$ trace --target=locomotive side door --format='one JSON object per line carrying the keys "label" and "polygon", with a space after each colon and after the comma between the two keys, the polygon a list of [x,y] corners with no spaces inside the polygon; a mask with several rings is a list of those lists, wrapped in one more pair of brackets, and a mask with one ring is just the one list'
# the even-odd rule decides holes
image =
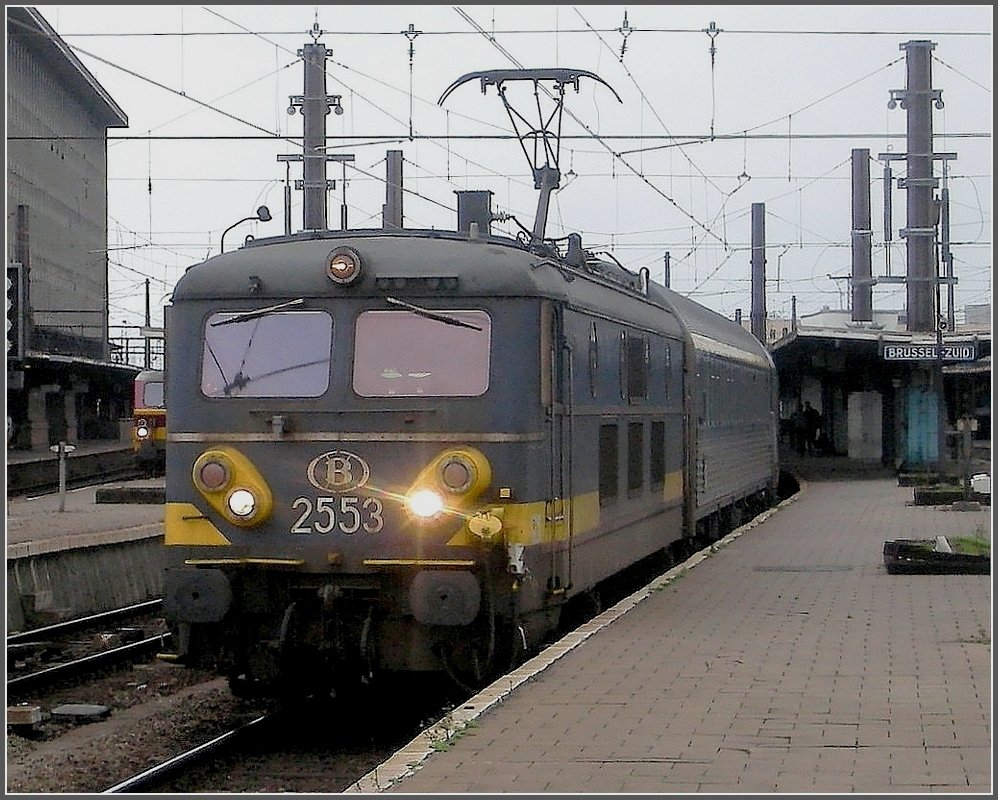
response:
{"label": "locomotive side door", "polygon": [[541,310],[542,397],[547,410],[549,453],[549,485],[545,513],[545,538],[550,544],[550,558],[546,584],[549,596],[553,599],[562,598],[571,584],[571,572],[573,537],[572,500],[573,495],[572,476],[572,352],[565,332],[564,307],[544,300]]}

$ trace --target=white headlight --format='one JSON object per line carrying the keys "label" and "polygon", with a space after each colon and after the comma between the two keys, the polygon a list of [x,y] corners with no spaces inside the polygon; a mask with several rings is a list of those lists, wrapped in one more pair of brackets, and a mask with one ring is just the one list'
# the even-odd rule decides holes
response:
{"label": "white headlight", "polygon": [[237,489],[229,496],[227,501],[229,509],[234,515],[243,518],[249,517],[256,511],[256,500],[253,494],[249,491],[245,489]]}
{"label": "white headlight", "polygon": [[136,436],[141,439],[147,438],[149,435],[149,429],[145,427],[136,427]]}
{"label": "white headlight", "polygon": [[429,518],[434,516],[440,512],[443,508],[443,501],[440,495],[430,490],[420,490],[411,495],[408,499],[408,506],[412,513],[421,518]]}

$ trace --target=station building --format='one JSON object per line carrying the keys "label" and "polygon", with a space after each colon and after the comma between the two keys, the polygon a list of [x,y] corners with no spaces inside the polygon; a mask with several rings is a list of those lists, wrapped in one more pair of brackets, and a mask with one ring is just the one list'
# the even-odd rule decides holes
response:
{"label": "station building", "polygon": [[828,453],[913,471],[957,467],[965,460],[990,465],[991,349],[990,306],[967,307],[964,322],[940,334],[907,331],[904,311],[875,311],[871,321],[853,322],[849,311],[825,310],[789,323],[769,319],[770,351],[779,374],[781,429],[788,433],[790,416],[800,403],[808,402],[821,413],[825,447]]}
{"label": "station building", "polygon": [[108,332],[108,272],[107,129],[128,127],[127,116],[34,7],[6,7],[7,40],[7,220],[7,382],[8,448],[41,450],[60,441],[119,439],[122,419],[131,413],[131,382],[138,369],[112,360]]}

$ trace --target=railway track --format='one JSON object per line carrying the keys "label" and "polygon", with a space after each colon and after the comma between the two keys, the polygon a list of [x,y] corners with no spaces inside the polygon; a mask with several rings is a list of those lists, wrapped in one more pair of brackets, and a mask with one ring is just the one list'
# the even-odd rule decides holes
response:
{"label": "railway track", "polygon": [[77,677],[92,671],[107,668],[138,657],[146,657],[162,650],[169,642],[171,636],[168,632],[137,641],[40,669],[8,680],[6,686],[8,697],[15,697],[28,691],[36,691],[60,681]]}
{"label": "railway track", "polygon": [[[134,468],[121,468],[97,472],[66,479],[66,490],[72,490],[94,486],[99,486],[108,482],[137,480],[147,477],[147,473]],[[8,497],[24,497],[51,494],[59,492],[59,481],[43,476],[38,477],[28,474],[21,477],[17,484],[8,485],[7,493]]]}
{"label": "railway track", "polygon": [[357,781],[457,703],[440,689],[406,693],[399,688],[388,693],[344,700],[314,698],[298,706],[281,706],[142,770],[104,790],[103,794],[130,793],[185,794],[194,793],[319,793],[338,792]]}
{"label": "railway track", "polygon": [[156,791],[179,773],[199,767],[246,743],[252,738],[260,735],[260,729],[273,724],[273,716],[264,715],[164,761],[106,789],[103,794],[126,793],[148,793]]}
{"label": "railway track", "polygon": [[[10,635],[7,639],[7,677],[6,686],[8,698],[19,698],[30,692],[36,692],[60,682],[138,658],[145,658],[167,646],[170,636],[157,613],[162,608],[162,600],[157,599],[103,613]],[[138,624],[108,628],[122,621],[131,621]]]}
{"label": "railway track", "polygon": [[139,615],[157,613],[162,607],[162,598],[157,598],[145,602],[127,606],[88,616],[64,621],[50,625],[8,635],[6,639],[9,651],[11,644],[20,644],[40,641],[54,636],[74,633],[88,628],[97,627],[111,623],[117,620],[126,619]]}

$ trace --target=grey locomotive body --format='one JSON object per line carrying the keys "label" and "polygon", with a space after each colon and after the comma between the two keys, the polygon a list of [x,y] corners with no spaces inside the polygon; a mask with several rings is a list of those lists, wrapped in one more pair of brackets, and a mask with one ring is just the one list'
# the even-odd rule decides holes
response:
{"label": "grey locomotive body", "polygon": [[240,691],[325,691],[384,673],[446,671],[468,685],[492,678],[554,633],[566,603],[649,555],[715,537],[772,501],[777,487],[776,375],[765,348],[737,324],[576,246],[542,252],[511,239],[469,232],[371,231],[309,233],[258,240],[189,269],[175,289],[168,317],[167,392],[171,418],[167,456],[167,614],[179,632],[177,659],[215,663]]}

